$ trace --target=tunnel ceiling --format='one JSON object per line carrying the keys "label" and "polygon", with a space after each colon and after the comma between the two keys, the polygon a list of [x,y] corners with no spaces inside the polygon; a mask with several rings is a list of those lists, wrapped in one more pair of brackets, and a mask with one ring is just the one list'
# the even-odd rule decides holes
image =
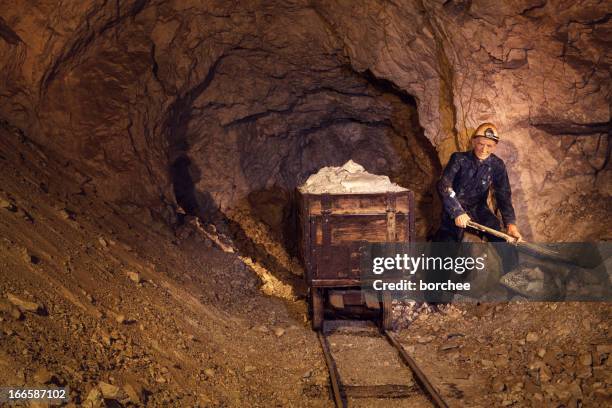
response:
{"label": "tunnel ceiling", "polygon": [[430,185],[453,150],[466,148],[471,132],[482,121],[495,121],[503,135],[498,154],[508,162],[521,229],[534,239],[606,238],[609,228],[594,221],[610,215],[610,176],[609,171],[611,10],[604,2],[524,1],[269,1],[263,2],[191,1],[160,2],[139,0],[120,2],[70,2],[42,1],[33,6],[25,1],[0,2],[0,33],[0,120],[22,129],[32,139],[80,165],[90,184],[107,200],[153,208],[167,218],[179,204],[190,212],[210,205],[224,209],[245,204],[256,210],[273,227],[283,216],[277,213],[294,187],[322,165],[338,165],[350,158],[415,190],[419,196],[421,236],[430,225],[432,202]]}

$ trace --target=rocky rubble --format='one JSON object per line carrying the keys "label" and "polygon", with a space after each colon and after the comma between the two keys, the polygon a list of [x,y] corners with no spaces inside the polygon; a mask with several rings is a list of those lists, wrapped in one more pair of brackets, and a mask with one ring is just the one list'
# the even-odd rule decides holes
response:
{"label": "rocky rubble", "polygon": [[[180,239],[167,226],[152,219],[148,211],[125,214],[90,191],[83,193],[74,179],[74,169],[57,161],[52,153],[46,154],[45,166],[14,167],[21,158],[35,164],[39,149],[0,128],[0,161],[7,171],[0,172],[0,186],[17,208],[25,209],[34,219],[35,227],[16,212],[0,210],[0,385],[66,387],[70,390],[68,406],[238,406],[273,403],[299,405],[302,400],[302,374],[308,369],[321,369],[324,364],[305,320],[306,311],[303,301],[293,303],[291,312],[280,301],[261,296],[258,277],[237,255],[203,244],[208,238],[195,227],[188,239]],[[311,399],[310,406],[327,406],[327,394]],[[258,324],[269,328],[266,333],[250,330]],[[279,366],[291,368],[278,371]]]}
{"label": "rocky rubble", "polygon": [[[508,304],[461,304],[441,306],[433,313],[419,314],[401,335],[405,344],[409,345],[419,363],[428,366],[433,377],[438,379],[439,385],[449,397],[452,406],[488,407],[494,406],[535,407],[547,406],[560,407],[599,407],[610,398],[612,386],[609,326],[609,306],[605,303],[512,303]],[[533,319],[535,312],[539,318]]]}
{"label": "rocky rubble", "polygon": [[7,300],[22,311],[25,311],[42,315],[46,314],[46,310],[43,304],[24,300],[10,293],[7,293]]}

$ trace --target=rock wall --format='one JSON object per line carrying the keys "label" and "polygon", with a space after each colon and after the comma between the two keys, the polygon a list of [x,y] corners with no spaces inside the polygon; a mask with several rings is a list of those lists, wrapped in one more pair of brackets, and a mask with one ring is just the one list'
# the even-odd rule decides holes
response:
{"label": "rock wall", "polygon": [[610,100],[610,55],[606,52],[612,42],[610,14],[612,7],[604,2],[526,1],[480,1],[412,2],[355,2],[341,6],[336,2],[318,2],[317,6],[338,37],[343,39],[346,51],[356,71],[369,70],[377,77],[387,79],[416,98],[420,121],[444,163],[455,149],[466,149],[472,132],[483,121],[497,123],[503,138],[497,152],[508,164],[520,228],[533,240],[551,240],[609,239],[610,223],[597,224],[595,220],[608,218],[611,210],[609,166]]}
{"label": "rock wall", "polygon": [[539,240],[609,239],[609,217],[612,208],[609,159],[611,6],[605,2],[528,0],[488,1],[213,1],[37,2],[0,0],[0,119],[23,130],[32,139],[79,165],[89,177],[83,188],[92,188],[112,202],[150,207],[171,221],[178,202],[188,212],[246,206],[275,230],[282,227],[292,189],[320,166],[342,164],[351,157],[376,174],[383,174],[418,193],[420,236],[424,236],[435,218],[431,185],[452,151],[467,148],[471,132],[482,121],[496,122],[503,136],[497,153],[508,163],[520,226],[529,238]]}

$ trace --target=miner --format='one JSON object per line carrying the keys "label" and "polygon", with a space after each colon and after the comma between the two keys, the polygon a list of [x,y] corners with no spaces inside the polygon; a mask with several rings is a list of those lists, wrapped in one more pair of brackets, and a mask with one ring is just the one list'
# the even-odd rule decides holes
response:
{"label": "miner", "polygon": [[516,225],[516,219],[511,197],[511,189],[505,165],[503,161],[493,153],[499,141],[499,137],[496,127],[490,123],[484,123],[477,128],[472,139],[472,150],[465,152],[457,152],[453,153],[437,185],[444,207],[441,227],[437,235],[438,241],[461,241],[468,221],[471,220],[497,230],[501,230],[500,222],[487,205],[488,192],[492,187],[496,202],[509,235],[521,239],[521,235]]}
{"label": "miner", "polygon": [[[470,220],[497,230],[501,230],[501,225],[499,220],[487,205],[487,201],[490,189],[493,190],[495,200],[505,226],[507,234],[521,241],[522,237],[516,225],[516,217],[512,202],[511,189],[504,161],[493,153],[500,139],[496,127],[490,123],[484,123],[477,128],[472,139],[472,150],[465,152],[457,152],[453,153],[438,183],[437,188],[443,203],[443,212],[441,225],[436,235],[435,241],[444,242],[461,242],[467,223]],[[502,251],[505,273],[516,264],[516,253],[509,251]],[[503,241],[503,239],[487,236],[488,241]]]}

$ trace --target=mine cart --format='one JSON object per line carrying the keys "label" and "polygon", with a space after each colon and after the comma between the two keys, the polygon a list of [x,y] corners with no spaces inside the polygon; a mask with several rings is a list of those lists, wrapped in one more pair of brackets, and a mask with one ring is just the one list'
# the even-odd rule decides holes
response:
{"label": "mine cart", "polygon": [[385,329],[389,329],[391,324],[391,296],[360,292],[361,261],[360,256],[364,244],[378,242],[400,242],[405,243],[414,241],[414,198],[412,190],[403,191],[378,193],[324,194],[298,193],[300,201],[300,214],[299,218],[301,230],[300,254],[305,266],[305,278],[310,291],[309,304],[312,326],[316,330],[320,330],[326,312],[340,312],[359,313],[362,317],[375,315]]}

